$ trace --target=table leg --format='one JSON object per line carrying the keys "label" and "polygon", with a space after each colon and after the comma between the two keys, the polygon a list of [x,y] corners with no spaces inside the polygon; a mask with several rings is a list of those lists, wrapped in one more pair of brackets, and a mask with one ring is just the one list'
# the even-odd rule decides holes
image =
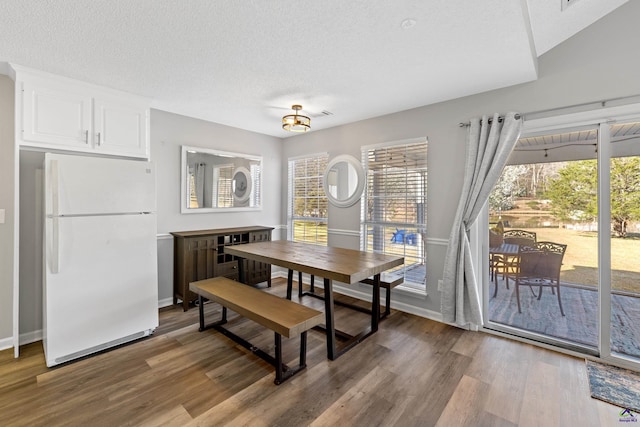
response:
{"label": "table leg", "polygon": [[[380,318],[380,274],[375,274],[374,279],[372,297],[372,309],[371,328],[372,332],[377,332]],[[387,301],[387,309],[389,303]],[[386,291],[389,292],[389,290]]]}
{"label": "table leg", "polygon": [[324,290],[325,312],[325,321],[327,344],[327,358],[334,361],[338,356],[336,352],[336,344],[334,316],[334,304],[332,286],[332,280],[325,278],[324,281]]}
{"label": "table leg", "polygon": [[294,273],[292,269],[289,269],[288,271],[287,286],[286,299],[291,300],[292,298],[292,291],[293,273]]}
{"label": "table leg", "polygon": [[245,269],[245,259],[240,257],[236,257],[238,264],[238,279],[240,283],[246,284]]}

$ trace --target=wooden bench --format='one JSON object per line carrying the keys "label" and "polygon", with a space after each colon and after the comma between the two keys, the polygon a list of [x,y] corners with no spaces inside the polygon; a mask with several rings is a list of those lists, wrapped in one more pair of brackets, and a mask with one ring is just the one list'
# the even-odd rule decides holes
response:
{"label": "wooden bench", "polygon": [[[227,336],[274,366],[276,370],[275,384],[280,384],[306,367],[306,345],[307,331],[323,321],[323,313],[297,303],[287,300],[240,283],[224,277],[217,277],[190,283],[189,288],[199,296],[200,331],[213,328]],[[221,326],[227,323],[227,309],[231,309],[238,314],[274,331],[275,341],[275,358]],[[299,367],[292,369],[282,362],[281,335],[290,338],[300,335],[300,356]],[[204,298],[219,303],[222,307],[222,317],[220,321],[205,325],[204,320]]]}
{"label": "wooden bench", "polygon": [[[383,312],[381,304],[380,306],[379,315],[380,321],[390,314],[390,307],[391,289],[404,282],[402,277],[393,279],[389,276],[381,275],[380,283],[380,287],[386,289],[385,302],[385,308]],[[313,296],[322,299],[319,295],[315,294],[314,275],[310,275],[310,287],[309,292],[303,292],[302,285],[302,273],[298,271],[298,294],[299,298],[305,295]],[[352,304],[336,300],[334,304],[344,306],[364,313],[371,314],[371,310],[369,309]],[[368,278],[361,281],[360,283],[371,285],[375,284],[373,278]],[[287,289],[287,299],[291,299],[291,289]],[[293,274],[291,269],[289,274]]]}

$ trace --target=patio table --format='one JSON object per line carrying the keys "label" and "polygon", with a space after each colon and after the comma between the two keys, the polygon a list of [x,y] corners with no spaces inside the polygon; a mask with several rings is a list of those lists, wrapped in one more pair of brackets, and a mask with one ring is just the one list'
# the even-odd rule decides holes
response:
{"label": "patio table", "polygon": [[[503,243],[500,245],[489,249],[492,268],[494,263],[498,261],[498,258],[504,264],[503,277],[504,277],[508,288],[508,264],[514,262],[513,259],[517,260],[519,245],[507,243]],[[493,271],[495,284],[494,298],[497,296],[498,286],[498,277],[497,271]]]}

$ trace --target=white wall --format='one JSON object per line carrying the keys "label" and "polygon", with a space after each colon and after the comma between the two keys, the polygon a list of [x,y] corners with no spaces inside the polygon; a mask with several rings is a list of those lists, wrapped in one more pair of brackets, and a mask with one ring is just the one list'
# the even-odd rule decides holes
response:
{"label": "white wall", "polygon": [[0,208],[5,210],[5,223],[0,225],[0,349],[12,345],[13,311],[13,272],[14,250],[14,170],[14,82],[9,77],[0,74]]}
{"label": "white wall", "polygon": [[[339,154],[351,154],[360,159],[361,146],[424,136],[428,136],[427,263],[427,299],[408,299],[399,294],[395,301],[406,302],[428,311],[440,311],[440,295],[437,289],[437,282],[442,276],[446,246],[457,205],[464,172],[465,130],[458,125],[480,115],[515,111],[525,113],[577,104],[640,94],[640,57],[637,53],[640,34],[636,19],[640,14],[640,2],[629,2],[615,11],[539,58],[539,77],[536,81],[372,119],[285,139],[284,159],[328,150],[331,158]],[[358,231],[360,208],[343,209],[332,207],[329,213],[329,229]],[[286,194],[286,171],[284,171],[282,192]],[[349,239],[353,247],[358,248],[358,238]],[[425,58],[430,61],[438,58]]]}

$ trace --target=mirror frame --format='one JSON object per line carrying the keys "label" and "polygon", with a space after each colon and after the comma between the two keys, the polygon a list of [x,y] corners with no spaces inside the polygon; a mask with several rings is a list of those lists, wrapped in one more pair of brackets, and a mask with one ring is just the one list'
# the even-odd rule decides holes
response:
{"label": "mirror frame", "polygon": [[[217,207],[189,208],[187,205],[187,158],[188,152],[194,152],[215,155],[232,158],[243,158],[252,161],[259,161],[261,171],[259,180],[262,181],[263,171],[264,165],[262,156],[253,155],[242,153],[217,150],[201,147],[181,145],[181,164],[180,181],[181,185],[180,196],[180,212],[183,214],[193,214],[219,212],[258,211],[262,211],[262,204],[263,194],[260,194],[260,205],[252,207],[247,206],[243,207]],[[233,191],[233,199],[239,202],[243,202],[249,199],[252,188],[256,187],[262,190],[263,186],[261,181],[257,185],[251,179],[251,174],[247,168],[240,166],[233,171],[233,178],[238,173],[242,173],[247,179],[248,186],[245,194],[239,197]]]}
{"label": "mirror frame", "polygon": [[[343,154],[335,157],[329,161],[323,175],[323,185],[324,191],[329,202],[333,205],[339,207],[350,207],[359,201],[365,188],[366,180],[364,170],[360,162],[354,157],[350,155]],[[345,162],[352,166],[355,169],[358,181],[354,193],[346,199],[342,200],[336,198],[332,196],[329,190],[329,173],[334,166],[341,162]]]}

